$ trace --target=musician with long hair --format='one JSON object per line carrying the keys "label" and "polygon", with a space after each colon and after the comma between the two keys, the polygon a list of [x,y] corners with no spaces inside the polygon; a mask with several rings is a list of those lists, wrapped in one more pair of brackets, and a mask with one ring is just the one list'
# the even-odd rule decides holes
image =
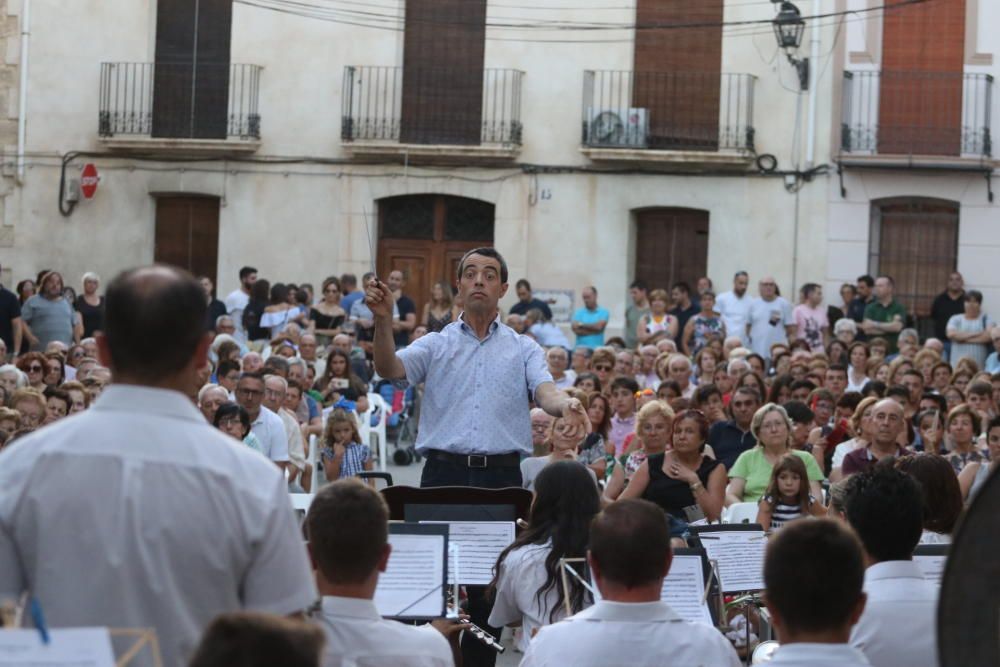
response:
{"label": "musician with long hair", "polygon": [[566,616],[565,602],[567,598],[574,613],[591,604],[590,596],[579,582],[570,577],[569,590],[564,590],[559,569],[560,558],[584,558],[587,549],[590,522],[600,510],[600,497],[592,475],[587,468],[574,461],[559,461],[548,464],[535,479],[535,498],[531,508],[528,526],[499,556],[490,589],[494,602],[488,625],[499,628],[505,625],[522,623],[520,650],[526,651],[531,638],[538,628],[560,620]]}

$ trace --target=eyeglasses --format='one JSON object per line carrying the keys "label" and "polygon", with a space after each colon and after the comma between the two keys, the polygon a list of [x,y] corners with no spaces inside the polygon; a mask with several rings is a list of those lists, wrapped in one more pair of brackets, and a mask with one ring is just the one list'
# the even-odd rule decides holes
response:
{"label": "eyeglasses", "polygon": [[609,365],[604,365],[600,365],[594,366],[594,370],[600,372],[609,372],[613,370],[613,366]]}
{"label": "eyeglasses", "polygon": [[775,431],[787,428],[787,424],[784,422],[771,422],[769,423],[764,423],[760,426],[762,430],[770,430]]}
{"label": "eyeglasses", "polygon": [[241,420],[237,417],[226,417],[219,420],[219,427],[228,427],[237,424],[241,424]]}
{"label": "eyeglasses", "polygon": [[45,369],[42,366],[38,365],[31,365],[27,368],[28,372],[41,372]]}
{"label": "eyeglasses", "polygon": [[260,396],[264,394],[264,391],[260,390],[256,390],[245,388],[238,388],[237,393],[247,396]]}

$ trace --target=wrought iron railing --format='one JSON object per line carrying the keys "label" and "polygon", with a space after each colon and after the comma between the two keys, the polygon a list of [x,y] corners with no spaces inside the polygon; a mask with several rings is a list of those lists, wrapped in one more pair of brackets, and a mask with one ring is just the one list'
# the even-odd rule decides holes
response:
{"label": "wrought iron railing", "polygon": [[106,137],[121,135],[141,135],[166,138],[205,138],[255,140],[260,138],[259,89],[262,66],[246,64],[105,62],[101,66],[99,124],[99,136]]}
{"label": "wrought iron railing", "polygon": [[343,72],[342,139],[349,142],[358,140],[432,144],[483,144],[520,145],[522,140],[521,99],[523,72],[511,69],[437,68],[408,68],[396,66],[347,66]]}
{"label": "wrought iron railing", "polygon": [[844,78],[841,141],[842,151],[853,153],[960,156],[991,156],[991,112],[993,77],[987,74],[965,73],[845,71]]}
{"label": "wrought iron railing", "polygon": [[716,151],[721,150],[754,151],[753,109],[755,76],[748,74],[705,72],[641,72],[614,70],[588,71],[584,73],[582,142],[586,146],[597,147]]}

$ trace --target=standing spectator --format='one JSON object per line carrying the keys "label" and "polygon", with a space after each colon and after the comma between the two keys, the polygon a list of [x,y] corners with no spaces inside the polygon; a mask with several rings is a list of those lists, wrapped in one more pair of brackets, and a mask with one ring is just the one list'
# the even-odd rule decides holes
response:
{"label": "standing spectator", "polygon": [[931,316],[934,326],[934,337],[944,342],[945,349],[943,359],[950,362],[954,365],[958,358],[951,356],[952,340],[948,334],[948,329],[951,319],[966,312],[966,293],[964,287],[964,280],[962,274],[956,271],[949,274],[947,282],[946,290],[936,296],[932,303],[931,310]]}
{"label": "standing spectator", "polygon": [[753,299],[747,292],[748,282],[748,275],[746,271],[739,271],[734,275],[733,290],[720,294],[716,300],[716,309],[720,314],[729,336],[738,336],[745,345],[749,345],[747,330],[750,318],[750,311]]}
{"label": "standing spectator", "polygon": [[857,295],[857,291],[855,286],[849,283],[843,283],[839,290],[842,302],[840,306],[836,306],[831,303],[827,309],[827,321],[834,324],[839,320],[847,317],[847,314],[850,308],[851,303]]}
{"label": "standing spectator", "polygon": [[236,339],[246,343],[250,339],[244,325],[244,312],[250,300],[252,287],[257,280],[257,269],[249,266],[243,266],[239,272],[240,287],[229,294],[224,301],[228,314],[232,317],[236,327]]}
{"label": "standing spectator", "polygon": [[597,301],[598,292],[594,286],[588,286],[583,289],[581,294],[585,306],[576,310],[572,317],[572,330],[577,335],[576,345],[582,345],[593,349],[604,345],[604,332],[610,316],[606,309],[598,306]]}
{"label": "standing spectator", "polygon": [[[753,300],[750,309],[748,326],[751,349],[766,360],[770,359],[772,346],[776,344],[787,344],[789,337],[795,334],[795,324],[790,303],[785,299],[777,294],[777,284],[772,276],[764,276],[759,283],[759,298]],[[732,335],[737,333],[729,330]]]}
{"label": "standing spectator", "polygon": [[797,339],[805,341],[812,353],[823,352],[829,337],[829,321],[827,317],[827,311],[821,307],[823,296],[822,286],[815,283],[807,283],[801,287],[801,302],[793,309],[793,317],[795,321]]}
{"label": "standing spectator", "polygon": [[[16,294],[0,285],[0,338],[6,346],[12,357],[18,355],[21,349],[23,329],[22,328],[21,305]],[[0,359],[0,365],[6,362],[6,353]]]}
{"label": "standing spectator", "polygon": [[17,283],[15,291],[21,305],[23,305],[30,297],[35,295],[36,291],[36,282],[28,278]]}
{"label": "standing spectator", "polygon": [[[97,292],[100,282],[99,276],[92,272],[87,272],[82,276],[83,294],[76,299],[74,305],[82,320],[83,329],[82,334],[83,338],[93,337],[102,328],[104,307],[104,298],[98,295]],[[206,321],[215,321],[213,318]]]}
{"label": "standing spectator", "polygon": [[432,287],[429,301],[424,306],[421,322],[426,329],[428,333],[439,332],[447,325],[457,320],[461,310],[454,304],[454,294],[448,281],[441,280],[435,283]]}
{"label": "standing spectator", "polygon": [[877,466],[870,471],[861,473],[846,482],[844,490],[844,507],[847,520],[861,541],[868,565],[864,585],[867,601],[864,611],[851,634],[850,644],[863,652],[873,667],[938,667],[936,612],[939,592],[938,586],[926,580],[920,568],[912,559],[923,530],[924,511],[922,494],[918,483],[909,475],[887,466]]}
{"label": "standing spectator", "polygon": [[858,277],[856,285],[856,296],[848,305],[846,316],[859,324],[863,323],[864,319],[864,312],[868,305],[874,301],[874,296],[873,291],[875,283],[875,279],[871,276],[866,274]]}
{"label": "standing spectator", "polygon": [[[640,317],[633,332],[634,336],[640,343],[654,345],[660,340],[666,338],[675,339],[680,330],[676,317],[668,313],[669,298],[665,290],[657,289],[651,292],[648,298],[649,310]],[[627,349],[635,349],[631,347]]]}
{"label": "standing spectator", "polygon": [[[284,476],[257,455],[208,424],[186,395],[204,365],[210,340],[204,333],[205,303],[202,288],[192,277],[175,269],[158,266],[127,271],[109,284],[104,337],[99,340],[101,355],[116,379],[93,408],[21,439],[3,452],[0,488],[0,597],[18,599],[27,588],[39,600],[51,626],[149,627],[156,631],[165,666],[185,664],[203,627],[220,612],[249,609],[287,615],[300,612],[316,599],[316,591],[288,499]],[[115,641],[119,654],[127,644]]]}
{"label": "standing spectator", "polygon": [[898,352],[897,344],[899,332],[903,329],[906,317],[906,311],[904,306],[894,299],[894,280],[891,276],[881,275],[875,281],[875,299],[865,307],[862,330],[869,336],[879,336],[885,339],[888,345],[888,354],[892,355]]}
{"label": "standing spectator", "polygon": [[60,341],[68,346],[79,340],[79,332],[75,326],[76,319],[72,307],[63,296],[63,278],[58,272],[50,271],[43,276],[39,282],[41,291],[27,300],[23,306],[21,314],[25,328],[25,332],[33,350],[44,351],[51,341]]}
{"label": "standing spectator", "polygon": [[689,285],[684,282],[678,282],[672,286],[671,294],[675,307],[668,312],[677,319],[677,331],[673,337],[678,347],[681,347],[682,337],[688,322],[691,318],[698,314],[700,309],[700,305],[693,302],[691,298],[691,290]]}
{"label": "standing spectator", "polygon": [[715,294],[710,290],[706,290],[700,294],[700,311],[688,320],[683,330],[681,338],[681,346],[685,353],[694,358],[713,340],[723,341],[727,334],[724,322],[715,308]]}
{"label": "standing spectator", "polygon": [[316,337],[315,344],[329,345],[333,338],[340,332],[347,315],[346,311],[341,305],[341,285],[336,277],[331,276],[322,281],[322,299],[310,308],[309,317],[314,323],[314,333]]}
{"label": "standing spectator", "polygon": [[994,327],[990,332],[993,349],[987,357],[983,367],[984,371],[992,375],[1000,372],[1000,328]]}
{"label": "standing spectator", "polygon": [[648,316],[650,311],[650,304],[648,298],[648,286],[643,280],[634,280],[630,286],[630,296],[633,302],[626,308],[624,337],[627,349],[635,349],[640,342],[637,333],[639,321],[644,317]]}
{"label": "standing spectator", "polygon": [[509,310],[509,314],[524,316],[532,309],[538,309],[542,311],[546,320],[551,320],[553,316],[550,308],[548,304],[540,300],[533,297],[532,287],[530,283],[527,279],[522,278],[518,280],[515,286],[518,300]]}
{"label": "standing spectator", "polygon": [[543,347],[561,347],[566,349],[570,348],[570,343],[560,327],[545,318],[544,312],[540,309],[530,309],[525,317],[526,333],[532,337]]}
{"label": "standing spectator", "polygon": [[[967,358],[974,360],[978,368],[984,368],[992,337],[992,329],[997,325],[988,315],[982,312],[982,293],[977,290],[970,290],[963,295],[963,312],[952,316],[947,320],[946,335],[951,348],[948,357],[953,367],[961,360]],[[938,297],[947,295],[947,292]]]}
{"label": "standing spectator", "polygon": [[[201,276],[198,279],[204,291],[208,308],[206,318],[206,330],[212,331],[216,331],[218,318],[227,316],[227,309],[225,303],[216,298],[214,292],[214,284],[208,276]],[[78,305],[77,309],[83,314],[84,320],[84,337],[90,337],[92,334],[88,328],[87,321],[87,317],[83,310]],[[85,294],[81,299],[85,298],[87,294],[87,277],[85,274],[84,279],[84,286]]]}
{"label": "standing spectator", "polygon": [[390,272],[387,283],[393,295],[398,313],[398,318],[393,321],[394,338],[397,348],[402,348],[407,346],[409,342],[409,335],[417,325],[416,307],[412,299],[402,293],[405,282],[404,273],[398,269]]}
{"label": "standing spectator", "polygon": [[340,285],[342,292],[342,296],[340,305],[345,312],[349,313],[351,307],[355,301],[364,297],[364,291],[358,289],[357,278],[355,274],[346,273],[341,275],[340,280]]}

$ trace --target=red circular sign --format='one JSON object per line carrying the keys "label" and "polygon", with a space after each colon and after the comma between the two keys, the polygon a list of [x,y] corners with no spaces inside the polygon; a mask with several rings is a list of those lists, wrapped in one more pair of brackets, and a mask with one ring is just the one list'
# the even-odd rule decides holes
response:
{"label": "red circular sign", "polygon": [[92,163],[88,163],[82,169],[80,181],[80,188],[82,196],[88,200],[93,198],[97,189],[99,181],[99,176],[96,166]]}

